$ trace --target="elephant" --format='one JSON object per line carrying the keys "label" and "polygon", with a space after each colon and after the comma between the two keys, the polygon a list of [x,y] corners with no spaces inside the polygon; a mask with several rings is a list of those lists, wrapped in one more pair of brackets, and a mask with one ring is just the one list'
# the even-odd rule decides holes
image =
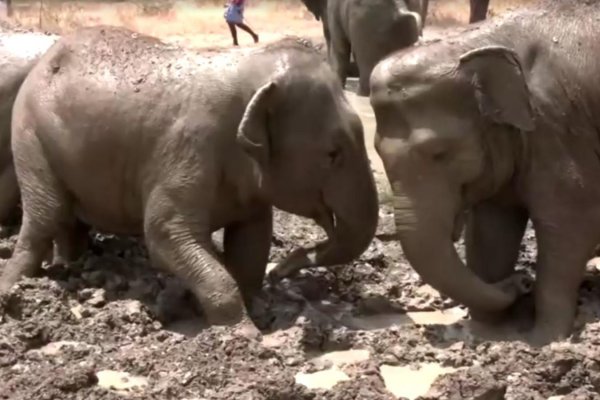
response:
{"label": "elephant", "polygon": [[[8,225],[14,223],[18,217],[19,191],[12,161],[10,141],[11,116],[14,100],[23,81],[42,54],[57,40],[57,36],[36,32],[28,32],[6,26],[1,26],[0,49],[0,225]],[[4,230],[4,226],[0,226],[0,231]]]}
{"label": "elephant", "polygon": [[[4,293],[22,277],[35,273],[53,238],[58,252],[66,259],[77,258],[77,235],[73,226],[77,219],[102,232],[143,236],[153,265],[169,270],[185,282],[201,304],[209,324],[236,326],[237,332],[259,334],[248,313],[253,295],[262,288],[272,235],[272,206],[317,221],[329,238],[313,247],[298,250],[292,270],[282,262],[276,269],[292,272],[300,268],[346,263],[359,256],[371,243],[378,221],[378,197],[365,146],[362,123],[348,102],[332,70],[309,41],[293,37],[252,49],[196,52],[164,43],[158,39],[118,27],[98,26],[81,29],[61,38],[43,56],[24,81],[14,104],[12,146],[16,173],[22,197],[23,221],[13,255],[0,278],[0,292]],[[211,233],[224,227],[223,252],[218,252],[211,240]]]}
{"label": "elephant", "polygon": [[469,23],[474,23],[482,21],[486,19],[488,9],[490,0],[470,0],[470,14]]}
{"label": "elephant", "polygon": [[351,54],[353,55],[358,67],[359,77],[359,85],[357,94],[361,96],[369,96],[369,77],[374,66],[385,56],[397,50],[414,44],[422,33],[428,6],[428,0],[309,0],[302,0],[307,7],[322,23],[328,50],[329,59],[343,86],[347,79]]}
{"label": "elephant", "polygon": [[[514,270],[527,223],[531,220],[538,244],[536,279],[531,295],[535,310],[533,324],[524,335],[533,343],[542,344],[568,336],[572,331],[577,309],[577,295],[586,264],[600,238],[600,139],[598,135],[600,102],[600,63],[595,55],[600,53],[594,22],[600,17],[600,1],[578,4],[574,0],[559,2],[548,1],[513,12],[441,41],[398,52],[381,61],[372,73],[370,99],[376,118],[375,145],[393,190],[396,228],[404,255],[424,281],[472,310],[474,316],[506,317],[508,309],[524,306],[523,288],[518,279],[500,288],[497,283],[516,277]],[[465,223],[466,266],[452,245],[460,236]]]}

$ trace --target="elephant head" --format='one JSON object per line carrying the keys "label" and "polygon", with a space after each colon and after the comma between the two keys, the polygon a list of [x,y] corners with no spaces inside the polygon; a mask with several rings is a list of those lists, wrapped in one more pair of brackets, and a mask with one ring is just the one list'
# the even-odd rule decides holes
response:
{"label": "elephant head", "polygon": [[378,201],[376,189],[365,147],[362,124],[344,96],[341,86],[326,63],[320,60],[316,64],[289,74],[284,74],[266,83],[256,91],[247,107],[238,132],[238,141],[250,156],[258,163],[264,186],[273,205],[279,209],[313,219],[327,232],[328,240],[309,249],[299,249],[271,273],[271,277],[283,277],[303,267],[340,264],[348,262],[359,256],[369,245],[375,233],[378,219]]}
{"label": "elephant head", "polygon": [[534,119],[528,86],[519,56],[508,48],[496,46],[479,48],[462,54],[440,44],[407,51],[390,56],[377,66],[371,77],[371,100],[375,113],[377,126],[376,149],[382,160],[394,193],[395,218],[398,233],[405,256],[424,280],[448,296],[476,310],[484,312],[502,311],[513,303],[518,293],[512,290],[504,290],[483,281],[461,262],[453,244],[461,234],[464,211],[481,200],[489,198],[505,187],[518,170],[523,135],[534,128]]}
{"label": "elephant head", "polygon": [[327,3],[327,0],[302,0],[302,1],[309,11],[315,16],[316,20],[320,20],[325,12]]}

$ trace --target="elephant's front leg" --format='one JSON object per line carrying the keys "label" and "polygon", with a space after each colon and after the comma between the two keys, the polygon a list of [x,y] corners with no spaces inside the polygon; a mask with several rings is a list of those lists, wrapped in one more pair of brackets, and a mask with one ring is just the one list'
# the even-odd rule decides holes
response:
{"label": "elephant's front leg", "polygon": [[225,228],[224,239],[224,258],[226,267],[233,276],[241,290],[248,308],[251,304],[252,297],[260,291],[266,271],[272,233],[272,207],[266,207],[248,220],[230,225]]}
{"label": "elephant's front leg", "polygon": [[199,301],[209,323],[216,325],[239,325],[243,334],[256,336],[258,331],[250,319],[236,282],[216,255],[211,241],[209,208],[208,204],[199,204],[197,193],[180,193],[175,189],[155,189],[147,202],[144,225],[145,238],[153,262],[167,268],[186,284]]}
{"label": "elephant's front leg", "polygon": [[[466,235],[465,233],[467,266],[473,270],[481,279],[488,283],[494,283],[507,282],[514,270],[519,254],[520,247],[528,219],[528,214],[525,209],[518,207],[499,206],[488,202],[484,202],[477,205],[470,210],[467,218]],[[496,316],[482,315],[476,310],[471,310],[471,314],[475,319],[486,320]]]}
{"label": "elephant's front leg", "polygon": [[[560,221],[556,220],[556,213],[552,213],[554,218],[534,221],[538,246],[538,254],[536,270],[535,297],[535,307],[536,315],[534,328],[531,334],[531,339],[534,344],[541,345],[568,337],[572,330],[577,310],[577,301],[580,285],[584,276],[586,262],[592,254],[597,243],[597,236],[591,230],[596,229],[591,222],[574,215],[569,218],[565,216]],[[579,216],[591,215],[585,210],[576,210]]]}

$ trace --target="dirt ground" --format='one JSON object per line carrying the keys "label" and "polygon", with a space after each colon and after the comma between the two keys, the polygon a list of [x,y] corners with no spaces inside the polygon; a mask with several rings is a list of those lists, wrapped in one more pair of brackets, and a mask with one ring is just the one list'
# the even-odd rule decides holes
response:
{"label": "dirt ground", "polygon": [[[591,262],[580,292],[579,315],[572,338],[536,350],[519,340],[519,328],[511,325],[494,327],[475,323],[469,319],[466,310],[424,284],[404,259],[398,242],[394,238],[394,226],[386,179],[372,146],[374,119],[367,100],[348,93],[350,100],[361,116],[366,132],[366,140],[381,195],[380,225],[371,247],[356,262],[335,268],[307,270],[274,286],[266,282],[254,305],[253,317],[264,333],[259,341],[236,336],[227,327],[206,327],[200,309],[180,281],[149,266],[145,248],[139,239],[91,233],[91,249],[83,260],[67,267],[46,266],[40,277],[22,280],[0,304],[0,399],[23,400],[78,399],[297,400],[396,399],[600,399],[600,270]],[[276,211],[270,263],[276,263],[292,249],[325,237],[311,221]],[[533,231],[528,230],[517,269],[533,275],[536,247]],[[11,254],[16,238],[16,228],[11,237],[0,241],[0,269]],[[429,30],[428,38],[443,34],[442,28]]]}

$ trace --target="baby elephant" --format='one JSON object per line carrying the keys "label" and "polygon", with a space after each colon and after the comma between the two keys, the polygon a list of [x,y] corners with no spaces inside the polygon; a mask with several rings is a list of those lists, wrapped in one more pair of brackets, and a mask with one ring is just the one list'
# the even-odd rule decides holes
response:
{"label": "baby elephant", "polygon": [[[21,276],[35,273],[54,238],[58,253],[65,259],[77,258],[77,219],[104,231],[122,234],[143,234],[153,262],[181,277],[199,300],[210,324],[239,324],[242,331],[255,330],[247,314],[248,300],[262,287],[272,234],[272,206],[315,220],[326,232],[329,239],[313,248],[300,250],[302,257],[294,257],[294,268],[345,263],[360,255],[373,238],[378,216],[377,195],[365,148],[361,122],[347,101],[334,74],[316,50],[298,38],[289,38],[259,49],[202,54],[167,45],[156,39],[116,27],[85,28],[56,42],[28,75],[15,101],[12,140],[15,165],[23,202],[23,223],[14,254],[0,280],[0,292],[9,289]],[[224,227],[224,254],[215,254],[210,233]]]}

